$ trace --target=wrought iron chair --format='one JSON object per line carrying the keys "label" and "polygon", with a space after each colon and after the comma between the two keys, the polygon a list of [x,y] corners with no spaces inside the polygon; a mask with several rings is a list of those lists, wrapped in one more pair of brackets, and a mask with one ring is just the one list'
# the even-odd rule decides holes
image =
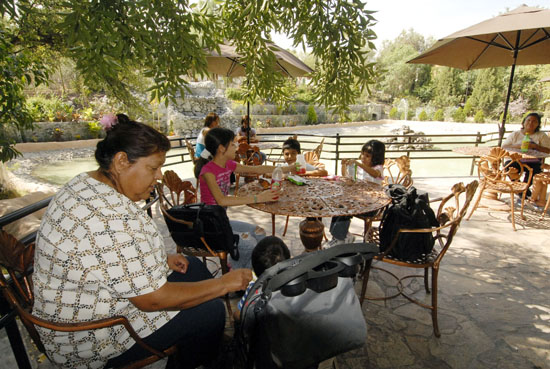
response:
{"label": "wrought iron chair", "polygon": [[[436,337],[440,337],[437,314],[438,304],[437,296],[438,288],[438,275],[441,261],[448,250],[462,220],[466,213],[478,186],[478,181],[474,181],[465,186],[461,183],[456,184],[451,188],[451,193],[442,199],[436,214],[440,226],[422,229],[400,229],[394,237],[388,249],[376,256],[372,260],[400,267],[424,269],[424,275],[415,274],[399,277],[390,271],[377,266],[366,267],[363,276],[360,300],[362,304],[365,299],[372,300],[384,300],[394,298],[401,295],[417,305],[431,310],[433,330]],[[418,260],[402,260],[391,257],[390,253],[403,233],[432,233],[436,242],[431,253]],[[383,297],[371,297],[366,295],[370,269],[379,270],[388,274],[396,279],[397,292],[391,296]],[[423,278],[425,290],[427,294],[431,293],[431,305],[424,304],[406,292],[403,280],[412,278]],[[378,228],[373,233],[372,242],[380,244]],[[431,291],[428,279],[431,268]]]}
{"label": "wrought iron chair", "polygon": [[195,157],[195,150],[192,144],[185,138],[184,141],[186,146],[188,150],[188,153],[193,163],[194,165],[198,159],[198,158]]}
{"label": "wrought iron chair", "polygon": [[[400,184],[409,189],[413,184],[412,171],[410,168],[410,158],[403,154],[401,157],[394,159],[385,159],[384,164],[384,179],[382,183],[384,187],[390,184]],[[368,216],[361,214],[354,216],[364,221],[364,224],[362,236],[364,240],[370,238],[369,234],[373,223],[381,221],[383,212],[384,212],[385,208],[381,208],[376,214]]]}
{"label": "wrought iron chair", "polygon": [[386,159],[384,162],[384,178],[383,185],[385,186],[391,183],[394,184],[400,184],[408,188],[409,188],[413,185],[412,172],[410,168],[410,159],[407,155],[402,155],[401,157],[394,159]]}
{"label": "wrought iron chair", "polygon": [[143,359],[125,364],[122,368],[141,368],[173,354],[177,351],[176,345],[160,351],[146,344],[134,330],[125,316],[118,316],[92,321],[76,323],[60,323],[43,319],[32,314],[32,308],[34,301],[32,278],[35,242],[25,245],[10,234],[0,229],[0,265],[8,272],[9,278],[0,272],[0,287],[5,298],[17,313],[39,351],[47,355],[43,344],[38,333],[36,326],[56,331],[69,332],[87,331],[122,325],[138,345],[150,352],[149,356]]}
{"label": "wrought iron chair", "polygon": [[[509,209],[504,209],[504,211],[510,211],[512,226],[515,232],[515,206],[514,195],[521,195],[521,206],[520,215],[522,219],[526,219],[523,214],[525,199],[533,173],[533,169],[524,164],[520,161],[522,157],[520,153],[511,153],[499,147],[493,147],[489,154],[480,158],[477,163],[478,169],[478,175],[480,184],[478,194],[470,213],[466,219],[470,219],[475,210],[480,206],[480,201],[482,196],[485,191],[491,191],[500,195],[505,193],[510,195],[510,204]],[[523,183],[521,180],[526,173],[528,181]],[[493,208],[486,206],[493,210],[503,211],[502,207]]]}
{"label": "wrought iron chair", "polygon": [[[250,145],[245,142],[241,142],[237,150],[236,155],[236,160],[240,162],[244,165],[253,166],[260,165],[260,155],[259,148],[256,146]],[[250,181],[256,178],[260,178],[258,174],[243,174],[235,173],[235,193],[237,193],[239,186],[240,177],[245,178],[245,182]]]}
{"label": "wrought iron chair", "polygon": [[[168,212],[168,208],[179,205],[197,203],[197,195],[196,190],[190,181],[184,181],[172,170],[164,171],[162,183],[157,184],[156,188],[159,194],[159,202],[161,211],[164,217],[183,226],[192,228],[194,223],[172,217]],[[227,251],[215,250],[211,248],[203,237],[200,238],[206,249],[193,247],[188,245],[177,244],[177,251],[184,254],[202,258],[204,264],[207,262],[207,257],[218,258],[222,274],[229,272],[228,263],[228,256]],[[227,308],[230,316],[232,316],[232,309],[227,294],[225,298]],[[164,187],[168,188],[169,192],[169,198],[164,191]]]}
{"label": "wrought iron chair", "polygon": [[[322,151],[325,138],[323,138],[318,146],[313,150],[311,151],[315,153],[318,159],[320,159]],[[307,159],[306,160],[307,162]]]}

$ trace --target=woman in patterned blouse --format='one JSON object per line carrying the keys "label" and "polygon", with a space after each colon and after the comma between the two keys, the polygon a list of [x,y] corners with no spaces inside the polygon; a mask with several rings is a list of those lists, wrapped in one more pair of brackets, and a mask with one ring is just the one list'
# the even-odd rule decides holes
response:
{"label": "woman in patterned blouse", "polygon": [[[225,308],[219,297],[229,292],[244,290],[252,277],[250,269],[235,270],[215,279],[198,259],[177,254],[166,255],[162,237],[154,222],[135,202],[148,198],[153,186],[162,177],[161,168],[171,144],[166,137],[147,125],[129,120],[125,115],[120,114],[105,125],[110,128],[105,139],[98,143],[95,156],[99,166],[97,170],[80,174],[65,185],[52,200],[44,217],[37,238],[35,259],[34,284],[35,301],[33,312],[44,319],[59,322],[82,322],[121,315],[126,316],[137,333],[151,346],[161,350],[178,342],[182,359],[177,363],[179,367],[192,368],[212,359],[212,346],[222,338],[225,321]],[[116,366],[148,356],[148,352],[136,345],[124,328],[117,327],[83,332],[62,332],[40,329],[40,335],[50,359],[61,366],[72,368],[92,368]]]}

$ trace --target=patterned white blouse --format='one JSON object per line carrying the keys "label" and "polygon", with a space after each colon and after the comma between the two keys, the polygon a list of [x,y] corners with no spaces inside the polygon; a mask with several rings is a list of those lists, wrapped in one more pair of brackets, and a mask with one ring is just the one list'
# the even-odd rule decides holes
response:
{"label": "patterned white blouse", "polygon": [[[165,285],[169,272],[162,237],[153,221],[138,205],[112,188],[83,173],[74,178],[63,187],[51,202],[43,219],[37,238],[33,279],[35,298],[33,313],[42,318],[59,322],[82,322],[121,315],[126,316],[140,337],[146,337],[167,323],[178,311],[142,312],[130,302],[129,298],[149,293]],[[45,329],[39,329],[41,338],[51,359],[61,366],[73,368],[99,368],[104,366],[108,359],[123,353],[135,343],[123,326],[72,333],[57,332]]]}

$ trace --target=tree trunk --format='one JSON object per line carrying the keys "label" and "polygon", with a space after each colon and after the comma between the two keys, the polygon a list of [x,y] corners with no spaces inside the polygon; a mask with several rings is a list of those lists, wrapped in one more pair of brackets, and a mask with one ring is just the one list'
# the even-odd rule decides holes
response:
{"label": "tree trunk", "polygon": [[7,168],[4,163],[0,162],[0,193],[4,193],[8,194],[10,193],[14,194],[18,194],[18,192],[15,183],[13,182],[11,173],[7,170]]}

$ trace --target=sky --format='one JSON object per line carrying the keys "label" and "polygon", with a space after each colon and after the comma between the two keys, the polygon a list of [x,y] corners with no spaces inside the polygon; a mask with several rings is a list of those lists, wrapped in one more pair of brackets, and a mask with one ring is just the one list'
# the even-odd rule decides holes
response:
{"label": "sky", "polygon": [[[529,0],[394,0],[366,0],[366,9],[378,11],[374,15],[378,22],[373,28],[378,37],[374,42],[379,50],[383,40],[393,40],[404,30],[412,29],[426,37],[432,36],[436,40],[509,10],[512,10],[523,4],[530,6],[538,6],[550,9],[550,0],[535,0],[528,2]],[[276,36],[274,42],[285,48],[291,48],[292,43],[283,36]]]}

